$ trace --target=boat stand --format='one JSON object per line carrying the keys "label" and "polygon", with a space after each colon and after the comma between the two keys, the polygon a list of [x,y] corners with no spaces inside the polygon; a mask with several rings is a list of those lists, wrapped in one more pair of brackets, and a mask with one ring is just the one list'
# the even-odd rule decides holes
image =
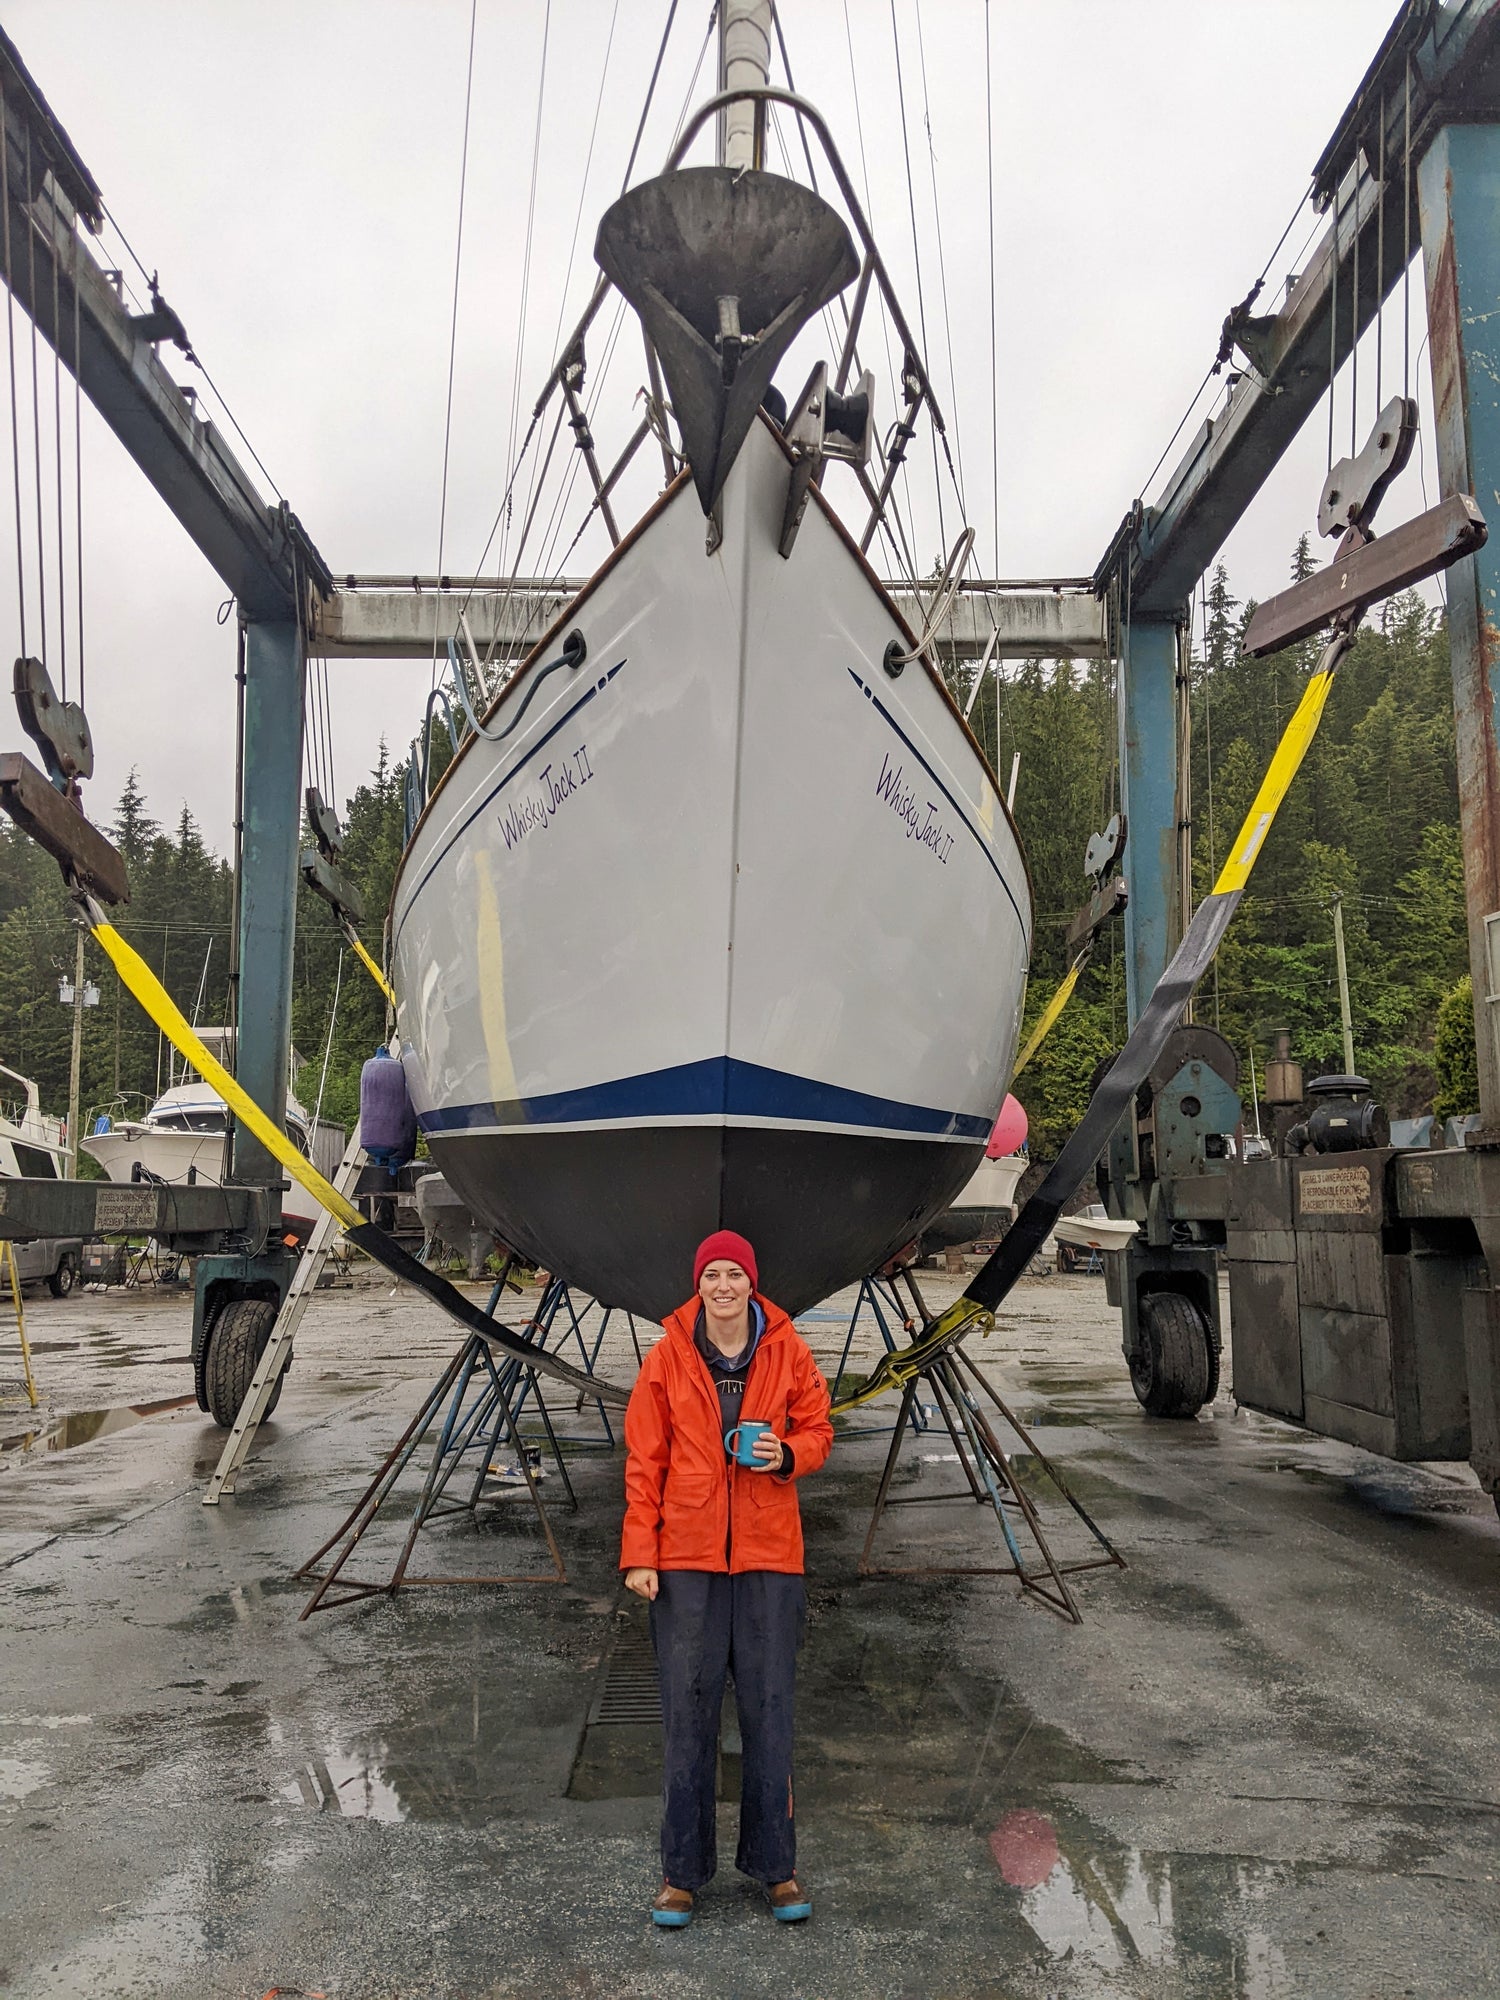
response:
{"label": "boat stand", "polygon": [[[1058,1468],[1039,1450],[1032,1435],[966,1353],[961,1342],[940,1353],[906,1383],[859,1563],[860,1576],[1015,1575],[1022,1590],[1071,1623],[1083,1622],[1067,1578],[1098,1567],[1126,1567],[1125,1562],[1068,1487]],[[886,1507],[967,1499],[992,1508],[1011,1560],[1001,1565],[922,1564],[889,1568],[872,1563],[870,1554]],[[926,1380],[966,1478],[968,1490],[891,1496],[889,1490],[919,1384]],[[1054,1554],[1034,1504],[1017,1475],[1014,1457],[1007,1452],[976,1391],[989,1400],[1002,1422],[1077,1515],[1103,1554],[1062,1562]],[[1024,1525],[1040,1557],[1039,1564],[1024,1559],[1015,1530]]]}
{"label": "boat stand", "polygon": [[[580,1304],[565,1280],[554,1276],[548,1279],[534,1317],[520,1330],[539,1347],[545,1348],[555,1332],[560,1345],[576,1344],[585,1373],[593,1375],[611,1319],[619,1312],[627,1322],[638,1368],[643,1356],[633,1314],[620,1307],[606,1306],[586,1296]],[[508,1393],[516,1391],[514,1413],[518,1420],[534,1386],[534,1376],[522,1383],[523,1363],[513,1358],[503,1365]],[[603,1401],[596,1403],[602,1426],[602,1436],[568,1440],[574,1450],[615,1450],[617,1436]],[[592,1307],[599,1306],[601,1317],[591,1341],[582,1325]],[[493,1316],[502,1288],[498,1283],[485,1310]],[[580,1390],[575,1400],[575,1413],[581,1414],[588,1397]]]}
{"label": "boat stand", "polygon": [[[869,1309],[888,1354],[918,1338],[925,1315],[909,1271],[903,1266],[888,1265],[882,1271],[863,1277],[847,1329],[837,1371],[831,1385],[831,1400],[837,1404],[855,1336],[862,1314]],[[933,1409],[914,1399],[904,1420],[909,1422],[915,1436],[926,1434]],[[843,1438],[884,1435],[890,1427],[881,1423],[842,1431]],[[904,1275],[912,1294],[912,1303],[903,1306],[897,1283]],[[902,1433],[902,1419],[894,1426],[897,1437]],[[892,1326],[900,1330],[901,1340],[897,1340]]]}
{"label": "boat stand", "polygon": [[[317,1583],[299,1618],[376,1595],[393,1595],[403,1587],[566,1582],[566,1568],[538,1486],[538,1467],[520,1432],[507,1381],[522,1364],[497,1362],[482,1334],[470,1334],[431,1390],[356,1505],[337,1530],[295,1573]],[[499,1575],[435,1575],[410,1573],[409,1566],[420,1531],[431,1521],[462,1512],[475,1517],[487,1483],[515,1483],[492,1463],[496,1452],[508,1441],[552,1557],[552,1571]],[[345,1566],[395,1490],[410,1461],[441,1415],[441,1424],[403,1548],[389,1579],[383,1582],[345,1575]],[[550,1451],[574,1513],[578,1504],[546,1404],[532,1370],[524,1368],[526,1390],[533,1389]],[[476,1454],[465,1498],[447,1498],[448,1487],[469,1454]],[[334,1550],[333,1561],[323,1570],[318,1566]]]}

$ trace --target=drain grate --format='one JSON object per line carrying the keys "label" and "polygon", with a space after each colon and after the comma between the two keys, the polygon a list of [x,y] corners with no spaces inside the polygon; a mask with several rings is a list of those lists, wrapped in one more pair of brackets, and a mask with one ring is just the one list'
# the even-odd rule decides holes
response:
{"label": "drain grate", "polygon": [[625,1627],[618,1636],[589,1713],[589,1726],[661,1724],[661,1711],[655,1661],[649,1638],[634,1627]]}

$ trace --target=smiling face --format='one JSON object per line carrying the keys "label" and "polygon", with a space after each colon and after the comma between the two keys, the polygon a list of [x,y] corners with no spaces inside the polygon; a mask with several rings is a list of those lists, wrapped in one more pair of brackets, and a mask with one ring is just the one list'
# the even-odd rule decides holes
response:
{"label": "smiling face", "polygon": [[744,1320],[753,1286],[748,1275],[739,1264],[727,1259],[718,1259],[705,1266],[700,1280],[699,1291],[710,1319],[731,1325]]}

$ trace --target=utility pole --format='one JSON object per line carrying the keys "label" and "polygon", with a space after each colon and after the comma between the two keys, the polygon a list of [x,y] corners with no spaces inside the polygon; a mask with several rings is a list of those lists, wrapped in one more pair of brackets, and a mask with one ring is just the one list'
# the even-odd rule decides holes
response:
{"label": "utility pole", "polygon": [[73,985],[73,1014],[70,1071],[68,1123],[68,1135],[70,1159],[70,1177],[76,1180],[79,1172],[80,1144],[80,1094],[81,1052],[84,1000],[84,933],[80,924],[77,934],[75,971]]}
{"label": "utility pole", "polygon": [[1332,908],[1342,1029],[1345,1074],[1354,1075],[1354,1053],[1350,1002],[1345,949],[1342,904],[1342,894],[1337,894],[1333,901]]}

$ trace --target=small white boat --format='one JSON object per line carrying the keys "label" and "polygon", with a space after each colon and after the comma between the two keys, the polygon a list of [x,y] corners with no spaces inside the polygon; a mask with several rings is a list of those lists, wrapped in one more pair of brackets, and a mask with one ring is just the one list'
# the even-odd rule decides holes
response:
{"label": "small white boat", "polygon": [[1028,1155],[1019,1153],[995,1158],[985,1157],[948,1209],[922,1232],[926,1248],[957,1248],[982,1238],[999,1237],[1014,1219],[1016,1189],[1031,1163]]}
{"label": "small white boat", "polygon": [[[172,1086],[156,1099],[142,1120],[113,1121],[106,1113],[96,1123],[95,1130],[81,1140],[81,1149],[102,1167],[111,1181],[127,1184],[144,1176],[172,1184],[221,1184],[225,1176],[228,1115],[224,1100],[204,1081],[197,1078]],[[283,1197],[283,1216],[289,1228],[300,1235],[309,1231],[318,1213],[317,1203],[294,1183]],[[285,1129],[300,1151],[310,1157],[310,1120],[304,1109],[288,1094]]]}
{"label": "small white boat", "polygon": [[0,1076],[11,1078],[22,1087],[24,1097],[11,1116],[11,1107],[4,1102],[4,1089],[0,1086],[0,1178],[63,1178],[67,1176],[68,1148],[64,1122],[41,1113],[38,1084],[4,1065],[0,1065]]}
{"label": "small white boat", "polygon": [[1110,1218],[1102,1204],[1092,1204],[1078,1214],[1059,1219],[1043,1252],[1059,1243],[1100,1253],[1122,1250],[1135,1240],[1139,1232],[1139,1226],[1135,1221]]}

